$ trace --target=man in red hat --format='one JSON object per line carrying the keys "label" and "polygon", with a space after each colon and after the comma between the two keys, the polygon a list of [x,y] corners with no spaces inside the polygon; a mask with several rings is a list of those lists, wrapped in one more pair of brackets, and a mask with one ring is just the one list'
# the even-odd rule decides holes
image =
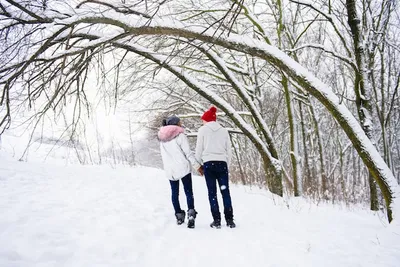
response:
{"label": "man in red hat", "polygon": [[228,168],[231,158],[231,145],[228,131],[217,122],[216,121],[216,114],[217,108],[212,107],[205,112],[201,118],[203,121],[203,126],[199,129],[198,134],[196,148],[196,158],[198,162],[202,163],[203,169],[199,169],[200,173],[203,170],[208,190],[208,194],[211,212],[213,217],[213,222],[209,225],[213,228],[221,228],[221,217],[217,197],[217,181],[220,188],[224,206],[224,213],[227,226],[231,228],[237,227],[236,226],[233,219],[233,212],[231,198],[229,188],[229,181]]}

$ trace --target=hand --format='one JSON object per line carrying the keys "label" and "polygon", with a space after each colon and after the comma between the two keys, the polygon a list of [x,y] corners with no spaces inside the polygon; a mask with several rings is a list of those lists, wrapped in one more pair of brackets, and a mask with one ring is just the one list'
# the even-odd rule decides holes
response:
{"label": "hand", "polygon": [[198,172],[202,177],[204,175],[204,171],[203,166],[200,166],[197,171],[198,171]]}

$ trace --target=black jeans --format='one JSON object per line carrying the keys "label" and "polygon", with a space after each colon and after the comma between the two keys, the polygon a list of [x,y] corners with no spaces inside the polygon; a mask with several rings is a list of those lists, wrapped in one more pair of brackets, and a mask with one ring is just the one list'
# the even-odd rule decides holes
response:
{"label": "black jeans", "polygon": [[204,163],[204,171],[205,179],[207,184],[209,201],[210,205],[211,212],[214,220],[221,218],[217,196],[217,188],[216,183],[218,182],[223,201],[225,218],[228,219],[233,219],[233,213],[232,204],[229,187],[229,179],[227,163],[223,161],[209,161]]}
{"label": "black jeans", "polygon": [[[181,179],[182,183],[183,183],[184,191],[186,196],[188,209],[194,209],[194,199],[192,185],[192,180],[191,173],[189,173]],[[171,194],[172,202],[175,212],[175,214],[180,212],[182,211],[180,206],[179,197],[179,180],[175,181],[170,180],[171,190]]]}

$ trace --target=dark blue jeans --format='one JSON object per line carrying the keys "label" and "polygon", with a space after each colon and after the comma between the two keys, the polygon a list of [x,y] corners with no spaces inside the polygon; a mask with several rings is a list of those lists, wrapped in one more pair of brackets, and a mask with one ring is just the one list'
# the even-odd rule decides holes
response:
{"label": "dark blue jeans", "polygon": [[217,196],[217,181],[219,186],[223,201],[225,218],[228,219],[233,219],[233,213],[232,204],[229,187],[229,179],[227,163],[223,161],[210,161],[204,163],[204,173],[207,186],[208,190],[208,194],[211,212],[214,219],[220,220],[221,218]]}
{"label": "dark blue jeans", "polygon": [[[186,196],[188,209],[194,209],[194,199],[192,185],[192,180],[191,173],[189,173],[181,179],[182,183],[183,183],[184,191]],[[172,202],[175,212],[175,214],[180,212],[182,211],[180,206],[179,197],[179,180],[175,181],[170,181],[172,197]]]}

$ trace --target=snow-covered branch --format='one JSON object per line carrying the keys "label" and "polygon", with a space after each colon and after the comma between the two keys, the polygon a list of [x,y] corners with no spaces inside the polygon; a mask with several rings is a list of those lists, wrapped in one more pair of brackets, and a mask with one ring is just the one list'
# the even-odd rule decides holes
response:
{"label": "snow-covered branch", "polygon": [[89,4],[91,3],[108,7],[116,11],[116,12],[128,15],[135,15],[150,19],[152,16],[148,14],[134,10],[130,8],[127,6],[116,6],[109,3],[103,1],[93,0],[86,0],[84,1],[83,1],[77,5],[77,8],[79,8],[85,4]]}
{"label": "snow-covered branch", "polygon": [[329,21],[333,28],[335,32],[338,36],[342,43],[347,53],[348,57],[351,57],[352,54],[351,51],[348,46],[346,40],[339,29],[331,15],[321,10],[316,7],[312,3],[305,1],[301,1],[289,0],[290,2],[305,6],[315,11],[319,14],[326,18]]}
{"label": "snow-covered branch", "polygon": [[344,62],[348,64],[350,66],[356,71],[357,71],[357,67],[355,63],[353,62],[352,58],[349,58],[339,54],[336,52],[326,49],[323,45],[315,44],[305,44],[303,45],[302,45],[292,49],[285,49],[285,52],[294,52],[307,48],[312,48],[320,50],[331,55],[335,58],[339,59]]}

